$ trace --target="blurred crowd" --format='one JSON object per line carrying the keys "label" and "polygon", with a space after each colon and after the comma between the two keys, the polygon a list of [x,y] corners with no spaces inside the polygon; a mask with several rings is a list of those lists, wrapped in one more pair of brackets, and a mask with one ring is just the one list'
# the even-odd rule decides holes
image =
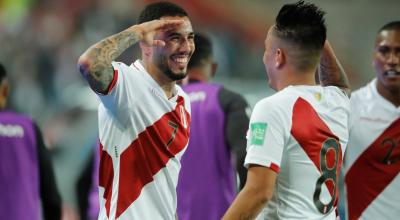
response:
{"label": "blurred crowd", "polygon": [[86,109],[92,109],[96,107],[96,103],[87,103],[85,97],[87,91],[83,90],[83,81],[78,72],[76,65],[77,58],[82,52],[83,48],[87,48],[90,44],[102,38],[126,27],[134,22],[136,17],[132,1],[101,1],[85,0],[81,1],[71,0],[36,0],[38,1],[21,0],[17,1],[6,1],[1,5],[0,40],[2,47],[0,58],[7,66],[11,75],[11,80],[14,88],[11,100],[12,107],[29,114],[41,122],[57,112],[80,106]]}

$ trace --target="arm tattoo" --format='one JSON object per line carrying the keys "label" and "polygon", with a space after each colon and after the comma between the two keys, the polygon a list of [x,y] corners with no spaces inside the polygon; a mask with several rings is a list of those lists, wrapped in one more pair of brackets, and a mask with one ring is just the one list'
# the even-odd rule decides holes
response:
{"label": "arm tattoo", "polygon": [[121,32],[103,40],[89,48],[84,54],[87,58],[86,62],[80,64],[80,70],[91,86],[94,90],[101,93],[106,91],[113,78],[113,69],[111,63],[114,60],[124,52],[128,48],[139,41],[139,38],[137,34],[126,30]]}
{"label": "arm tattoo", "polygon": [[339,61],[334,56],[329,58],[322,56],[318,70],[319,78],[321,85],[326,86],[336,86],[343,89],[344,89],[347,93],[350,87],[346,74]]}

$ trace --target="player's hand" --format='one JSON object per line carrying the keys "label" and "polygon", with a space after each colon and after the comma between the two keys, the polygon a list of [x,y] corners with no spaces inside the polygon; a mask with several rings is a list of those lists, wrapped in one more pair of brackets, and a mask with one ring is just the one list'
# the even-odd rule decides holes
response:
{"label": "player's hand", "polygon": [[137,30],[139,30],[141,38],[141,42],[142,42],[148,46],[165,46],[165,42],[163,40],[155,39],[154,38],[157,32],[160,31],[164,31],[164,32],[175,28],[180,25],[185,21],[182,20],[153,20],[151,21],[142,23],[138,25],[132,26],[137,28]]}

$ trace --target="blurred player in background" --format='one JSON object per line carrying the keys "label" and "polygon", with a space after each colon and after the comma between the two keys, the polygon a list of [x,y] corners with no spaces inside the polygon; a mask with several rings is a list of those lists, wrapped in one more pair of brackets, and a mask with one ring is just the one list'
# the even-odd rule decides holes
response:
{"label": "blurred player in background", "polygon": [[41,133],[35,122],[30,118],[24,115],[18,114],[6,109],[7,100],[9,95],[9,85],[5,69],[0,62],[0,196],[0,212],[4,219],[21,220],[39,220],[42,212],[42,217],[47,220],[56,220],[61,218],[61,199],[56,184],[50,156],[44,144]]}
{"label": "blurred player in background", "polygon": [[400,215],[400,199],[399,195],[400,189],[400,74],[400,21],[395,21],[386,24],[379,30],[376,38],[373,62],[376,72],[376,78],[364,87],[352,93],[350,101],[351,105],[350,136],[345,162],[345,181],[347,196],[347,219],[398,219]]}
{"label": "blurred player in background", "polygon": [[191,100],[191,132],[189,146],[182,159],[182,167],[178,183],[178,212],[180,220],[219,220],[229,207],[238,191],[235,169],[239,175],[241,189],[246,179],[246,169],[243,165],[246,152],[246,135],[249,119],[246,113],[247,104],[243,96],[226,89],[220,85],[208,82],[215,74],[217,66],[213,58],[212,43],[206,36],[196,33],[195,38],[196,49],[189,63],[188,70],[187,85],[183,86],[184,91],[188,93]]}

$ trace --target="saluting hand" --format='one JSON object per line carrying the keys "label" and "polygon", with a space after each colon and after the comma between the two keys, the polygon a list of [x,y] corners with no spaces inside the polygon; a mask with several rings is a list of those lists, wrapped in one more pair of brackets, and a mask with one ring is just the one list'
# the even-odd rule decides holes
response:
{"label": "saluting hand", "polygon": [[137,28],[135,31],[139,30],[141,33],[141,42],[145,43],[148,46],[165,46],[165,42],[163,40],[155,39],[154,38],[157,32],[160,31],[167,31],[175,28],[180,25],[185,21],[181,20],[153,20],[151,21],[142,23],[138,25],[132,26],[132,30],[133,32],[135,28]]}

